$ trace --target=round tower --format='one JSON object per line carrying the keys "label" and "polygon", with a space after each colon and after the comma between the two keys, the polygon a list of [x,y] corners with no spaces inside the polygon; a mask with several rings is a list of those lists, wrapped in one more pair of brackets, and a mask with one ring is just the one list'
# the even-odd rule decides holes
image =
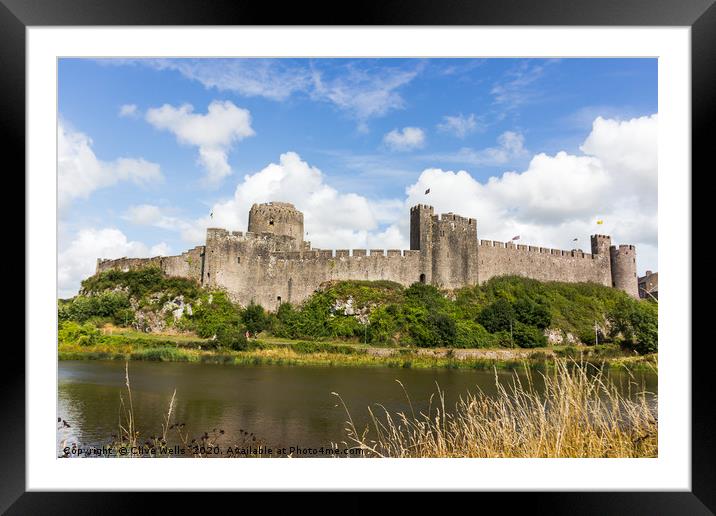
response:
{"label": "round tower", "polygon": [[295,208],[293,204],[282,202],[269,202],[261,204],[254,204],[249,213],[248,228],[248,232],[257,233],[268,233],[276,235],[293,237],[296,240],[299,248],[302,247],[304,231],[303,213]]}
{"label": "round tower", "polygon": [[638,280],[636,270],[636,255],[635,246],[631,245],[620,245],[619,247],[611,246],[610,251],[610,261],[613,287],[617,288],[624,291],[633,297],[638,298]]}

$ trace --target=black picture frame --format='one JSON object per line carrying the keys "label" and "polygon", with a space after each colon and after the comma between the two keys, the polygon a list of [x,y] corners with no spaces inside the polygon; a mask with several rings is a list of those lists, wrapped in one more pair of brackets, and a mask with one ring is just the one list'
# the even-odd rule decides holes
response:
{"label": "black picture frame", "polygon": [[[716,114],[716,6],[713,0],[493,0],[440,2],[425,0],[387,0],[328,8],[322,4],[284,3],[279,7],[267,2],[182,0],[173,2],[128,0],[0,0],[0,127],[8,156],[14,156],[17,169],[25,168],[25,106],[26,26],[194,25],[455,25],[646,26],[691,26],[692,116],[692,171],[678,171],[686,177],[698,169],[705,173],[714,169],[707,154],[712,147]],[[479,504],[494,502],[509,510],[523,504],[555,514],[713,514],[716,510],[716,477],[714,423],[709,381],[713,375],[712,344],[707,339],[694,346],[683,342],[685,351],[691,345],[692,367],[692,490],[688,492],[623,492],[479,493]],[[5,353],[6,366],[2,375],[3,423],[0,429],[6,449],[0,460],[0,510],[12,514],[91,514],[134,511],[143,502],[122,493],[66,493],[26,492],[25,452],[25,413],[25,352],[21,349]],[[344,509],[328,504],[333,510],[372,510],[370,503],[352,501],[356,494],[343,499]],[[163,496],[164,512],[183,500],[180,495]],[[301,502],[290,496],[288,503],[295,506]]]}

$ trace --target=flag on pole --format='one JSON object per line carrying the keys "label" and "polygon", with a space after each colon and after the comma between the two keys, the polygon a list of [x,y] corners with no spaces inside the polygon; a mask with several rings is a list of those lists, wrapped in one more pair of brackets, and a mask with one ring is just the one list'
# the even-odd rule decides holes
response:
{"label": "flag on pole", "polygon": [[429,188],[425,190],[425,193],[426,195],[430,193],[430,188]]}
{"label": "flag on pole", "polygon": [[598,219],[596,223],[599,225],[602,225],[603,224],[603,220],[600,219],[599,221]]}
{"label": "flag on pole", "polygon": [[514,240],[519,240],[520,238],[520,236],[518,235],[516,236],[515,236],[510,240],[516,241]]}
{"label": "flag on pole", "polygon": [[213,219],[213,210],[210,214],[210,218]]}
{"label": "flag on pole", "polygon": [[573,241],[578,241],[578,238],[574,238]]}

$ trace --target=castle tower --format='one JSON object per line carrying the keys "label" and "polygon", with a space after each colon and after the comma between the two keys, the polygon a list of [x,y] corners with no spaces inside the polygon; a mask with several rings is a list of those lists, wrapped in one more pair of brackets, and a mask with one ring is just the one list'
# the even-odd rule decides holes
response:
{"label": "castle tower", "polygon": [[636,255],[635,246],[631,245],[619,245],[619,247],[613,246],[610,247],[610,256],[612,280],[612,286],[624,291],[633,297],[638,298],[638,280],[636,270]]}
{"label": "castle tower", "polygon": [[607,235],[602,235],[596,234],[591,236],[591,251],[593,255],[601,255],[606,257],[610,256],[611,237]]}
{"label": "castle tower", "polygon": [[432,206],[419,204],[410,208],[410,250],[420,250],[420,270],[416,272],[416,280],[428,284],[432,282],[432,265],[433,243],[433,216],[434,210]]}
{"label": "castle tower", "polygon": [[294,238],[297,242],[297,248],[302,248],[304,233],[303,213],[296,209],[293,204],[282,202],[269,202],[261,204],[254,204],[249,213],[248,232],[255,233],[267,233],[284,236],[288,236]]}

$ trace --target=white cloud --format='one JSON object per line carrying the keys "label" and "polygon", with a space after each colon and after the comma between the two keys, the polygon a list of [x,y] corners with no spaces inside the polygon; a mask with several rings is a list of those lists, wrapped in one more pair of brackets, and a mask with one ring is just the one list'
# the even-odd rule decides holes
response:
{"label": "white cloud", "polygon": [[[571,248],[573,238],[579,238],[579,246],[590,253],[589,235],[597,232],[611,234],[615,243],[628,243],[637,245],[639,272],[646,269],[657,270],[657,115],[624,121],[595,119],[591,132],[581,147],[583,155],[571,155],[561,151],[553,156],[539,154],[533,157],[527,169],[521,172],[507,172],[484,183],[476,180],[466,171],[424,170],[416,183],[408,187],[406,205],[428,203],[435,206],[436,212],[452,212],[477,218],[479,238],[505,241],[518,234],[524,243],[557,248]],[[596,219],[604,219],[604,226],[596,226]],[[424,193],[428,187],[431,191],[427,197]]]}
{"label": "white cloud", "polygon": [[435,154],[425,157],[427,158],[450,163],[460,163],[469,164],[477,166],[489,166],[504,165],[513,161],[514,159],[526,156],[528,152],[524,145],[524,136],[519,133],[511,131],[506,131],[499,136],[497,140],[498,145],[481,149],[475,149],[468,147],[464,147],[455,153]]}
{"label": "white cloud", "polygon": [[170,254],[169,246],[163,242],[151,247],[140,242],[128,240],[125,234],[117,228],[104,228],[102,229],[86,229],[80,230],[66,248],[58,254],[58,297],[65,298],[76,295],[82,280],[95,273],[97,258],[146,257]]}
{"label": "white cloud", "polygon": [[494,103],[508,110],[512,110],[520,106],[539,98],[542,93],[539,89],[534,87],[536,82],[543,77],[548,66],[559,61],[552,59],[547,61],[539,60],[526,60],[520,62],[505,73],[503,80],[496,82],[491,90],[491,94],[493,95]]}
{"label": "white cloud", "polygon": [[150,108],[146,114],[146,120],[156,128],[169,131],[175,135],[179,143],[198,147],[199,151],[198,161],[206,171],[206,179],[209,185],[216,186],[222,179],[231,174],[231,168],[228,163],[228,154],[233,144],[255,134],[251,126],[251,116],[248,110],[239,108],[229,101],[213,101],[208,107],[207,114],[194,114],[192,105],[186,104],[176,107],[166,104],[158,108]]}
{"label": "white cloud", "polygon": [[460,114],[453,116],[444,116],[442,121],[437,127],[439,131],[452,134],[459,138],[465,138],[466,135],[477,130],[478,130],[478,121],[474,113],[467,116]]}
{"label": "white cloud", "polygon": [[372,71],[349,64],[347,72],[332,78],[327,78],[325,74],[314,68],[312,76],[313,87],[310,94],[313,99],[330,102],[339,108],[345,111],[360,122],[359,127],[365,128],[365,121],[371,118],[383,116],[390,111],[403,108],[406,103],[397,90],[411,81],[420,73],[421,67],[410,70],[398,68],[383,68]]}
{"label": "white cloud", "polygon": [[394,151],[407,151],[423,147],[426,139],[424,131],[420,128],[414,127],[405,127],[401,130],[395,129],[384,135],[383,142],[388,148]]}
{"label": "white cloud", "polygon": [[138,111],[138,107],[134,104],[125,104],[120,107],[119,114],[120,117],[128,117],[133,118],[139,115]]}
{"label": "white cloud", "polygon": [[203,243],[206,233],[206,226],[195,221],[191,221],[175,216],[169,214],[161,208],[154,205],[144,204],[129,207],[123,216],[125,220],[137,225],[151,226],[170,231],[179,232],[182,239],[186,242],[196,245]]}
{"label": "white cloud", "polygon": [[126,158],[121,158],[111,161],[103,161],[98,159],[92,149],[92,140],[85,134],[71,130],[61,119],[58,123],[58,203],[61,210],[68,206],[70,202],[76,198],[86,198],[97,189],[111,186],[121,181],[129,181],[135,184],[142,185],[163,180],[159,165],[142,159]]}
{"label": "white cloud", "polygon": [[381,225],[392,222],[405,215],[402,200],[383,200],[373,201],[354,193],[341,193],[327,184],[321,171],[302,160],[298,154],[290,152],[281,155],[278,163],[272,163],[256,173],[247,176],[237,185],[233,198],[213,205],[213,219],[205,217],[195,222],[198,227],[205,228],[210,225],[245,231],[248,223],[248,213],[253,203],[273,201],[291,202],[304,213],[304,224],[307,232],[306,239],[311,241],[314,247],[331,249],[336,248],[364,248],[370,245],[393,242],[388,235],[381,235]]}
{"label": "white cloud", "polygon": [[144,63],[159,69],[169,69],[178,71],[187,78],[198,81],[208,88],[215,88],[222,91],[232,91],[248,97],[258,96],[278,101],[283,101],[295,92],[304,91],[311,85],[311,75],[308,69],[289,64],[286,60],[260,59],[222,59],[216,60],[198,59],[194,60],[178,59],[159,59]]}
{"label": "white cloud", "polygon": [[372,66],[369,61],[348,61],[344,64],[337,65],[319,60],[306,61],[281,59],[100,59],[100,63],[114,66],[137,65],[146,66],[159,70],[173,70],[192,80],[196,80],[207,88],[215,88],[220,91],[229,91],[248,97],[260,96],[275,101],[284,101],[294,95],[303,95],[311,100],[330,103],[358,122],[358,130],[367,132],[369,119],[382,116],[391,111],[404,108],[405,102],[398,90],[413,80],[423,69],[425,64],[421,62],[413,68],[399,67]]}

